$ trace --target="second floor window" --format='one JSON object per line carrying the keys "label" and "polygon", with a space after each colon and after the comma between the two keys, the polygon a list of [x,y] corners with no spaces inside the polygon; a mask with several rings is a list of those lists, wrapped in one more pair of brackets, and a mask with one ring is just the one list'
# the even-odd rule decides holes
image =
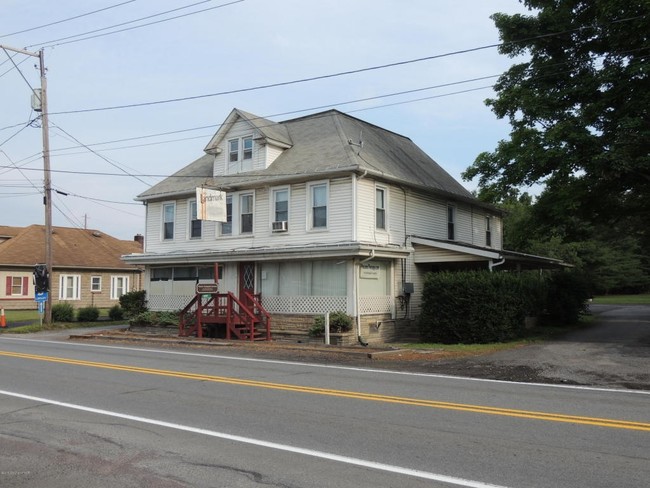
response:
{"label": "second floor window", "polygon": [[174,237],[174,230],[175,208],[175,204],[170,203],[168,204],[163,204],[163,239],[168,240],[172,240]]}
{"label": "second floor window", "polygon": [[311,226],[314,229],[327,227],[327,184],[319,184],[310,187],[311,211],[312,212],[311,219],[312,219]]}
{"label": "second floor window", "polygon": [[279,189],[273,191],[274,217],[274,222],[288,221],[288,214],[289,192],[287,189]]}
{"label": "second floor window", "polygon": [[376,197],[375,201],[376,209],[376,228],[386,230],[386,206],[385,204],[386,190],[382,188],[376,188]]}
{"label": "second floor window", "polygon": [[485,220],[486,236],[485,234],[486,240],[486,246],[490,247],[492,246],[491,231],[491,218],[490,216],[486,216]]}
{"label": "second floor window", "polygon": [[240,195],[240,233],[253,233],[253,195],[251,194]]}
{"label": "second floor window", "polygon": [[232,196],[226,196],[226,215],[227,221],[222,223],[221,224],[221,235],[232,235],[232,218],[233,214],[232,201]]}
{"label": "second floor window", "polygon": [[254,144],[252,135],[247,137],[232,139],[228,140],[228,154],[227,158],[228,164],[228,173],[238,173],[244,171],[248,171],[252,169],[253,153]]}
{"label": "second floor window", "polygon": [[202,221],[198,219],[197,212],[197,204],[196,200],[191,200],[189,205],[190,213],[190,238],[200,238],[202,235]]}
{"label": "second floor window", "polygon": [[452,205],[447,205],[447,219],[448,237],[447,235],[448,240],[455,240],[455,220],[456,208]]}

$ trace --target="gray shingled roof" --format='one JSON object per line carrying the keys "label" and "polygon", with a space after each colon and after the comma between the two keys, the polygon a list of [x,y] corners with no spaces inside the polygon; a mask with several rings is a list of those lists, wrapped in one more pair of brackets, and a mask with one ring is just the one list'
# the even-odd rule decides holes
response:
{"label": "gray shingled roof", "polygon": [[[284,151],[266,170],[212,178],[213,156],[203,156],[168,178],[139,195],[138,199],[145,200],[190,194],[197,187],[203,185],[224,188],[250,187],[261,182],[265,184],[276,184],[314,177],[324,177],[344,171],[354,171],[361,174],[366,172],[373,176],[394,182],[481,204],[458,182],[408,138],[335,110],[275,123],[238,110],[241,117],[255,122],[257,128],[270,138],[283,137],[293,145]],[[357,145],[359,140],[363,141],[362,148]]]}

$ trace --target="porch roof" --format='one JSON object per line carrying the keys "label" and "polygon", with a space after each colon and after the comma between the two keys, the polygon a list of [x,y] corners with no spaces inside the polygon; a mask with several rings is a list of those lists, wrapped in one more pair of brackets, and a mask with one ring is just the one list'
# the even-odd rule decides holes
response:
{"label": "porch roof", "polygon": [[410,249],[398,246],[379,246],[354,242],[345,243],[303,245],[297,246],[243,248],[224,250],[207,249],[196,251],[178,251],[166,253],[138,253],[121,256],[124,261],[131,264],[147,265],[164,264],[182,264],[217,263],[248,261],[273,261],[291,259],[317,259],[340,258],[372,258],[399,259],[407,257],[410,253]]}
{"label": "porch roof", "polygon": [[559,269],[572,267],[573,266],[558,259],[506,250],[477,246],[459,242],[424,238],[413,236],[410,239],[414,249],[414,264],[436,264],[440,265],[449,264],[457,265],[462,263],[473,264],[484,262],[487,267],[492,268],[498,266],[502,269]]}

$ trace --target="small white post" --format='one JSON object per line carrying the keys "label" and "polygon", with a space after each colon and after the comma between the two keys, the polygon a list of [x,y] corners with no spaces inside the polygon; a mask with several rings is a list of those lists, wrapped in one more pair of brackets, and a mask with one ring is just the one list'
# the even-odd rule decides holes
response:
{"label": "small white post", "polygon": [[328,311],[325,315],[325,343],[326,345],[330,345],[330,314]]}

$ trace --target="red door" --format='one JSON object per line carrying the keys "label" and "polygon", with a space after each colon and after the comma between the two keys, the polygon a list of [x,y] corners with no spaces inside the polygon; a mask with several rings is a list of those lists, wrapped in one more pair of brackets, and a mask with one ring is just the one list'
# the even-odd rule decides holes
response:
{"label": "red door", "polygon": [[239,300],[248,307],[251,306],[244,292],[248,292],[252,295],[255,289],[255,262],[239,262]]}

